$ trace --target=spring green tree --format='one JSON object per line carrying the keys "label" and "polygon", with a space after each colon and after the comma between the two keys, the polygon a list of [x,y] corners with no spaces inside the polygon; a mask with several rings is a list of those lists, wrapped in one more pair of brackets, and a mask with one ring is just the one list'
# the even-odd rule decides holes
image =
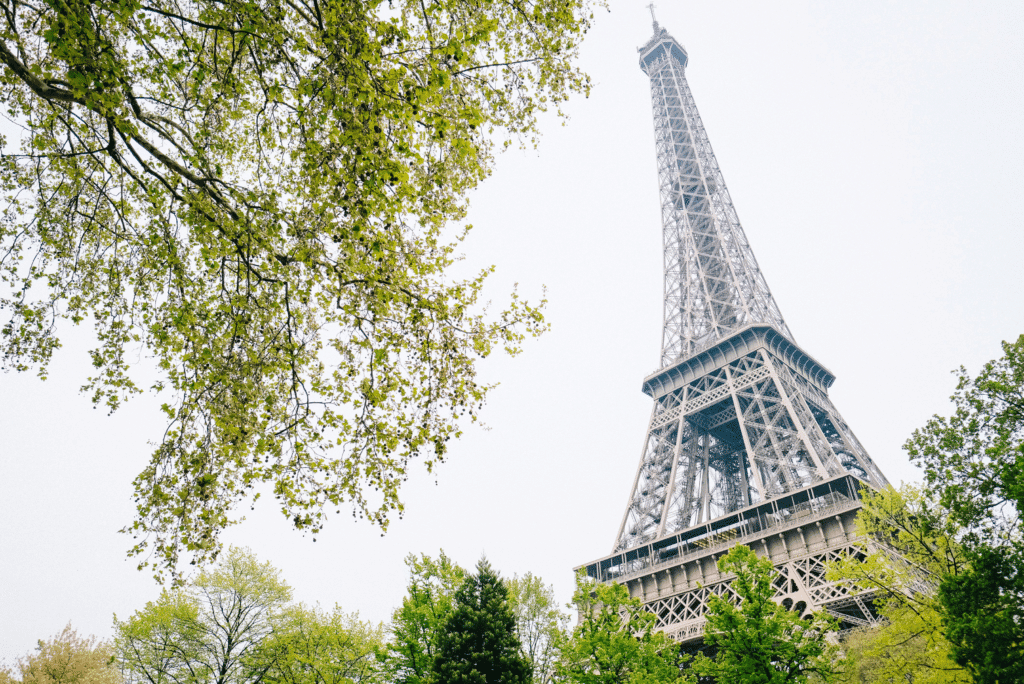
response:
{"label": "spring green tree", "polygon": [[681,669],[685,661],[676,642],[655,628],[656,617],[644,609],[639,599],[631,598],[626,587],[617,583],[608,584],[594,583],[581,572],[577,577],[572,606],[577,610],[579,622],[561,643],[556,680],[577,684],[662,684],[692,682],[692,676]]}
{"label": "spring green tree", "polygon": [[[266,489],[296,528],[318,532],[327,512],[346,507],[383,528],[402,508],[398,489],[412,460],[422,456],[428,469],[445,457],[447,444],[479,410],[490,387],[476,377],[476,360],[498,348],[516,354],[524,337],[544,330],[541,310],[514,295],[502,311],[488,313],[479,300],[487,270],[465,280],[451,275],[469,191],[491,172],[495,150],[514,141],[536,141],[538,114],[590,86],[574,63],[593,16],[587,0],[368,0],[360,3],[325,0],[58,0],[7,3],[0,24],[0,96],[16,137],[0,140],[0,356],[5,369],[47,371],[63,323],[91,325],[95,339],[85,391],[109,410],[148,388],[162,395],[167,428],[134,483],[137,514],[126,530],[136,538],[133,555],[174,576],[182,560],[203,564],[215,558],[235,507]],[[151,360],[153,368],[131,365],[138,358]]]}
{"label": "spring green tree", "polygon": [[532,680],[532,666],[524,655],[517,633],[515,616],[509,602],[507,586],[484,558],[476,565],[476,572],[467,576],[454,595],[454,606],[437,637],[437,652],[433,664],[433,681],[439,684],[529,684]]}
{"label": "spring green tree", "polygon": [[16,659],[14,671],[0,667],[0,682],[7,684],[121,684],[121,677],[115,665],[114,652],[111,644],[92,637],[81,637],[69,624],[61,632],[46,640],[39,640],[35,651]]}
{"label": "spring green tree", "polygon": [[291,599],[291,589],[269,563],[261,562],[247,549],[229,547],[216,566],[204,570],[185,587],[164,590],[156,601],[151,602],[124,621],[115,620],[115,641],[119,664],[127,684],[262,684],[273,662],[260,652],[274,633],[274,622],[287,608]]}
{"label": "spring green tree", "polygon": [[438,637],[454,608],[456,592],[466,579],[467,572],[447,556],[442,549],[436,561],[423,553],[418,557],[411,553],[405,560],[410,576],[407,592],[401,606],[393,613],[390,638],[384,657],[385,668],[391,680],[397,684],[428,684],[432,681],[434,661],[439,649]]}
{"label": "spring green tree", "polygon": [[301,605],[288,607],[273,619],[273,631],[261,644],[253,660],[262,664],[266,673],[263,681],[269,684],[376,684],[386,682],[378,656],[385,643],[386,635],[384,626],[362,621],[357,614],[347,614],[338,608],[328,611]]}
{"label": "spring green tree", "polygon": [[967,555],[959,541],[963,530],[949,519],[948,512],[925,490],[918,486],[905,484],[899,489],[891,488],[878,492],[865,489],[861,492],[862,506],[856,521],[856,534],[866,542],[862,552],[830,566],[827,575],[831,581],[844,581],[869,596],[880,621],[876,626],[856,630],[846,637],[843,646],[850,656],[850,667],[843,677],[845,682],[902,681],[912,680],[917,684],[958,684],[972,681],[970,675],[953,660],[951,644],[945,637],[942,606],[936,590],[944,578],[963,574],[968,568]]}
{"label": "spring green tree", "polygon": [[551,585],[545,585],[542,579],[528,572],[523,577],[515,576],[505,582],[508,589],[510,603],[515,617],[517,631],[525,657],[531,663],[534,684],[549,684],[554,681],[559,644],[563,637],[569,617],[560,610]]}
{"label": "spring green tree", "polygon": [[376,684],[384,681],[379,656],[386,638],[384,625],[372,625],[336,607],[332,612],[291,602],[293,592],[272,564],[259,561],[249,549],[229,547],[214,566],[206,568],[186,585],[163,590],[160,596],[123,622],[115,618],[115,642],[118,665],[127,684]]}
{"label": "spring green tree", "polygon": [[759,558],[749,547],[738,545],[717,561],[721,572],[736,574],[730,586],[737,600],[716,596],[710,597],[705,630],[705,643],[717,650],[714,660],[700,653],[694,661],[694,670],[702,676],[711,677],[720,684],[801,684],[811,681],[832,682],[843,669],[838,647],[830,642],[829,634],[837,629],[834,620],[823,614],[815,614],[807,621],[773,601],[775,570],[770,560]]}
{"label": "spring green tree", "polygon": [[952,645],[953,660],[967,668],[978,682],[997,684],[1024,680],[1024,536],[1020,527],[1024,508],[1024,334],[1013,342],[1002,342],[1003,356],[984,365],[980,373],[973,378],[962,366],[956,373],[958,382],[952,398],[954,412],[950,417],[935,416],[913,434],[904,446],[913,461],[924,468],[926,483],[949,513],[950,520],[962,529],[961,541],[969,561],[964,571],[944,576],[938,590],[946,636]]}

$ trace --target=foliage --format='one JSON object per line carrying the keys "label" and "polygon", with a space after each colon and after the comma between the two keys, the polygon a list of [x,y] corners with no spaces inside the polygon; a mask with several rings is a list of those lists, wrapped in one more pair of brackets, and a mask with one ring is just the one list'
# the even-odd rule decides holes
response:
{"label": "foliage", "polygon": [[560,659],[556,667],[559,680],[576,684],[655,684],[690,681],[690,677],[680,672],[684,658],[680,654],[678,645],[663,633],[655,629],[656,617],[642,608],[641,601],[629,596],[628,590],[623,585],[594,583],[581,572],[577,577],[573,603],[578,612],[579,622],[561,645]]}
{"label": "foliage", "polygon": [[986,364],[976,378],[971,378],[962,366],[956,373],[958,381],[956,390],[952,397],[956,412],[950,417],[933,416],[923,428],[916,430],[904,446],[912,460],[923,467],[929,488],[934,489],[954,520],[966,529],[965,541],[970,544],[1000,545],[1020,539],[1019,523],[1024,510],[1024,334],[1014,343],[1003,342],[1004,357]]}
{"label": "foliage", "polygon": [[532,679],[531,665],[522,653],[522,647],[516,633],[516,619],[509,604],[507,588],[485,559],[481,559],[477,565],[475,574],[469,575],[454,594],[454,606],[437,638],[437,652],[433,664],[433,677],[435,682],[446,684],[528,684]]}
{"label": "foliage", "polygon": [[912,682],[916,684],[970,684],[973,680],[967,671],[952,661],[950,645],[943,636],[940,617],[933,611],[917,612],[904,605],[887,611],[887,618],[876,626],[857,629],[845,636],[841,645],[847,656],[848,666],[837,681],[852,684],[867,684],[877,682]]}
{"label": "foliage", "polygon": [[267,666],[264,681],[270,684],[369,684],[383,681],[377,655],[384,645],[385,631],[383,626],[360,621],[357,614],[347,614],[336,608],[328,613],[315,608],[298,605],[289,608],[275,618],[272,633],[260,646],[258,658]]}
{"label": "foliage", "polygon": [[1020,526],[1024,508],[1024,334],[1015,343],[1003,342],[1004,357],[987,363],[977,377],[972,378],[962,366],[957,372],[958,384],[952,398],[955,410],[951,417],[934,416],[904,444],[911,458],[924,468],[929,489],[934,490],[954,523],[962,529],[961,539],[969,562],[964,571],[943,576],[938,595],[954,660],[969,669],[979,683],[1024,681],[1024,538]]}
{"label": "foliage", "polygon": [[384,657],[386,670],[395,684],[428,684],[431,680],[434,660],[438,647],[438,637],[454,607],[454,594],[466,578],[466,571],[446,556],[442,549],[436,562],[425,554],[418,558],[411,553],[405,560],[410,572],[409,592],[392,617],[391,639]]}
{"label": "foliage", "polygon": [[709,602],[704,643],[717,649],[714,660],[700,653],[694,663],[694,670],[702,676],[714,677],[719,684],[768,684],[801,683],[811,681],[834,681],[841,670],[838,648],[829,642],[829,633],[836,629],[835,621],[823,614],[816,614],[806,621],[773,601],[775,569],[769,560],[759,558],[749,547],[738,545],[718,561],[720,571],[737,575],[730,586],[737,596],[738,606],[726,598],[712,596]]}
{"label": "foliage", "polygon": [[94,637],[80,637],[69,624],[61,632],[47,640],[40,640],[34,653],[28,654],[16,660],[17,676],[5,668],[0,668],[0,682],[27,684],[120,684],[121,678],[114,664],[113,649],[109,643],[99,641]]}
{"label": "foliage", "polygon": [[264,681],[273,661],[261,656],[261,648],[273,633],[273,621],[282,614],[291,598],[291,590],[269,563],[260,563],[249,550],[230,547],[216,567],[202,572],[187,587],[163,591],[157,601],[151,602],[124,622],[115,619],[117,656],[127,684],[258,684]]}
{"label": "foliage", "polygon": [[908,677],[921,684],[936,684],[971,681],[969,675],[953,661],[951,647],[944,634],[941,606],[935,591],[942,578],[962,574],[967,568],[967,557],[960,543],[961,529],[949,519],[948,512],[919,487],[904,484],[899,490],[892,488],[877,492],[865,489],[861,492],[862,504],[856,523],[857,535],[870,541],[864,555],[849,558],[828,568],[828,578],[833,581],[848,581],[869,596],[881,621],[876,627],[855,632],[846,639],[844,646],[853,661],[844,682],[903,681]]}
{"label": "foliage", "polygon": [[552,586],[544,584],[542,579],[527,572],[523,577],[516,576],[505,582],[509,595],[509,601],[516,619],[516,628],[525,656],[532,666],[534,684],[548,684],[553,681],[558,653],[558,645],[565,632],[568,616],[559,610]]}
{"label": "foliage", "polygon": [[[467,192],[491,172],[495,143],[535,139],[538,113],[590,87],[574,63],[592,17],[587,0],[368,0],[362,3],[309,0],[59,0],[6,3],[0,30],[0,99],[23,132],[17,146],[0,139],[0,306],[7,314],[0,338],[4,367],[45,373],[58,342],[58,322],[91,323],[96,339],[86,391],[111,410],[148,385],[165,396],[166,432],[135,482],[137,516],[127,529],[138,538],[133,554],[156,551],[157,572],[175,571],[184,552],[200,564],[215,558],[234,506],[266,482],[296,528],[318,532],[327,510],[347,505],[383,528],[402,506],[397,492],[412,458],[425,454],[428,469],[443,458],[466,413],[474,420],[489,388],[476,380],[476,359],[499,346],[515,354],[524,336],[544,330],[541,311],[516,297],[496,316],[478,306],[485,272],[467,280],[453,280],[449,269],[457,253],[444,228],[464,218]],[[153,361],[160,378],[152,385],[129,366],[140,355]]]}
{"label": "foliage", "polygon": [[943,576],[961,574],[967,566],[967,557],[961,543],[962,529],[949,518],[948,511],[929,497],[930,493],[915,485],[903,484],[898,490],[891,487],[877,492],[866,488],[861,491],[862,506],[856,521],[856,535],[868,541],[867,553],[861,557],[852,557],[830,567],[828,577],[833,580],[851,580],[859,589],[876,593],[875,605],[882,609],[887,605],[909,605],[920,611],[935,604],[934,589]]}
{"label": "foliage", "polygon": [[969,670],[978,684],[994,684],[1024,681],[1024,557],[1017,548],[1001,546],[980,546],[970,552],[971,565],[968,571],[958,576],[945,577],[940,587],[939,596],[943,610],[946,635],[954,646],[952,650],[954,659]]}

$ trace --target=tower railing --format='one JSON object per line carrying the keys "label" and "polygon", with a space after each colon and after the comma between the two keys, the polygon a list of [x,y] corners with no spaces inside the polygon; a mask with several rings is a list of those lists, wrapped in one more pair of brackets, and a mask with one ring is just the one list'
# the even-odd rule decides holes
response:
{"label": "tower railing", "polygon": [[638,545],[576,568],[600,582],[622,581],[666,567],[675,566],[706,554],[708,550],[753,541],[769,533],[774,534],[804,523],[811,517],[831,516],[860,507],[860,489],[868,485],[852,475],[847,474],[734,512],[703,524]]}

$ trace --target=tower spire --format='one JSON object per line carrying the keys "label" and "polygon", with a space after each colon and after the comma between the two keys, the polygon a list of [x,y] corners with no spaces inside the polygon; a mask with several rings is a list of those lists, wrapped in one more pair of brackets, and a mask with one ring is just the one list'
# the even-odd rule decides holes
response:
{"label": "tower spire", "polygon": [[665,293],[661,363],[664,367],[716,343],[745,326],[755,323],[769,323],[787,338],[794,339],[775,302],[748,243],[684,75],[688,59],[685,49],[664,30],[656,30],[655,35],[640,51],[640,67],[650,77],[655,130],[664,245]]}
{"label": "tower spire", "polygon": [[625,582],[657,617],[659,627],[685,641],[701,636],[707,596],[724,594],[725,588],[705,587],[705,566],[713,572],[715,549],[741,541],[774,559],[791,603],[827,609],[850,625],[873,621],[872,612],[845,589],[824,579],[823,564],[833,556],[854,550],[847,529],[852,529],[862,485],[882,489],[888,483],[827,396],[835,376],[797,345],[768,287],[744,233],[686,80],[687,52],[654,18],[655,35],[640,49],[640,67],[650,78],[664,249],[664,311],[660,370],[645,379],[642,390],[654,400],[647,436],[612,555],[584,567],[597,580]]}

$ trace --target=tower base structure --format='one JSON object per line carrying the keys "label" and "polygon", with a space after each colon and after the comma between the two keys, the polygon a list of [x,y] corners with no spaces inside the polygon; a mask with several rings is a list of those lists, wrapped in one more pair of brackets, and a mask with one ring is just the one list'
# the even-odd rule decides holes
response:
{"label": "tower base structure", "polygon": [[823,610],[837,618],[843,630],[877,623],[870,596],[859,592],[847,582],[832,582],[825,577],[826,565],[845,556],[864,556],[866,541],[855,533],[855,518],[861,507],[859,495],[864,483],[849,473],[737,511],[713,521],[650,541],[643,545],[623,550],[576,568],[599,582],[617,582],[626,586],[633,597],[641,599],[646,609],[658,617],[656,627],[683,644],[696,645],[703,640],[709,598],[713,595],[737,599],[731,585],[734,575],[720,572],[716,561],[737,544],[744,544],[775,565],[775,600],[787,608],[803,614]]}
{"label": "tower base structure", "polygon": [[598,581],[623,583],[657,618],[657,627],[685,644],[703,639],[709,597],[713,595],[735,599],[730,575],[719,572],[716,561],[736,544],[744,544],[776,565],[775,598],[782,605],[801,614],[824,610],[839,619],[842,630],[876,623],[871,597],[846,582],[831,582],[825,577],[827,564],[846,556],[864,556],[869,542],[857,535],[855,524],[862,488],[880,489],[888,483],[830,401],[827,392],[835,377],[774,326],[755,322],[644,379],[643,390],[655,400],[645,446],[613,554],[577,568]]}

